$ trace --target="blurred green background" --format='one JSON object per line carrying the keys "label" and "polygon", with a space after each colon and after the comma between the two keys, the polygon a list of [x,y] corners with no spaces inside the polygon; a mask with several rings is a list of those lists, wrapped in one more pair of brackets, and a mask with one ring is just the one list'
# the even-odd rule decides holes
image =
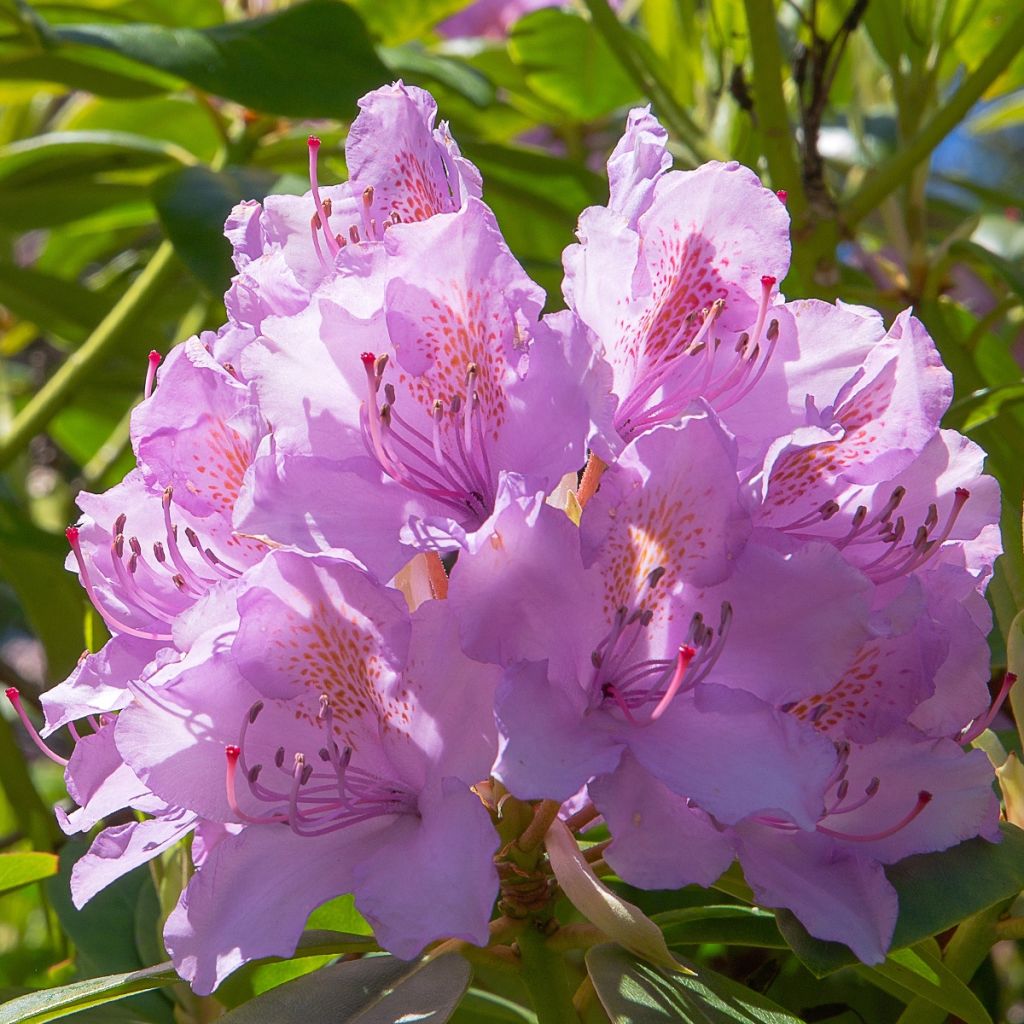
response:
{"label": "blurred green background", "polygon": [[[990,592],[998,623],[992,639],[994,669],[1006,665],[1004,637],[1024,598],[1020,502],[1024,483],[1024,171],[1024,9],[1019,0],[629,0],[616,9],[599,0],[537,10],[488,38],[453,37],[436,26],[468,5],[464,0],[37,0],[0,0],[0,681],[21,688],[29,706],[104,637],[73,576],[65,571],[63,528],[77,517],[73,496],[115,484],[132,465],[126,416],[141,394],[147,354],[224,323],[223,293],[233,272],[220,227],[235,201],[306,189],[306,134],[322,136],[321,181],[345,177],[342,143],[361,94],[398,77],[431,90],[462,149],[482,169],[485,192],[517,257],[560,307],[561,257],[582,207],[607,199],[602,167],[632,105],[650,102],[669,130],[677,166],[736,158],[788,193],[795,255],[785,294],[870,303],[890,317],[909,304],[923,318],[955,376],[956,395],[946,422],[982,444],[1003,487],[1006,549]],[[171,856],[130,876],[78,915],[67,902],[66,873],[80,843],[65,844],[62,875],[37,885],[1,875],[0,996],[163,961],[157,924],[181,886],[182,857]],[[702,954],[814,1020],[895,1021],[903,1007],[849,971],[814,984],[790,954],[717,945]],[[57,850],[63,841],[49,807],[64,794],[59,768],[37,757],[5,707],[0,722],[0,853]],[[1024,963],[1012,941],[999,942],[973,983],[995,1020],[1024,1023]],[[98,1020],[212,1020],[221,1004],[148,994],[83,1015]],[[324,961],[246,975],[230,1002]],[[456,1020],[518,1019],[462,1008]],[[342,907],[348,931],[360,923]]]}

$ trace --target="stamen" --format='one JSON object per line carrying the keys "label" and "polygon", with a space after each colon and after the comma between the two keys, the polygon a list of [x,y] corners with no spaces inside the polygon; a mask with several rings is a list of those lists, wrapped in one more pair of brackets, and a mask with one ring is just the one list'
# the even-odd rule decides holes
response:
{"label": "stamen", "polygon": [[309,155],[309,173],[312,193],[315,205],[329,250],[332,257],[336,254],[339,248],[329,228],[329,215],[321,199],[319,190],[317,166],[318,162],[318,152],[322,141],[316,136],[310,135],[307,140]]}
{"label": "stamen", "polygon": [[687,645],[679,648],[678,656],[674,674],[664,695],[651,714],[651,721],[657,720],[664,712],[681,687],[688,667],[697,653],[693,647]]}
{"label": "stamen", "polygon": [[124,622],[103,605],[95,588],[80,546],[78,526],[70,526],[66,529],[65,534],[77,563],[82,584],[95,608],[109,628],[114,632],[123,633],[143,639],[167,642],[173,640],[173,636],[139,629]]}
{"label": "stamen", "polygon": [[56,753],[45,742],[29,718],[22,704],[19,690],[14,686],[6,688],[5,693],[35,746],[50,760],[62,766],[67,766],[69,761]]}
{"label": "stamen", "polygon": [[287,815],[252,816],[243,811],[238,804],[236,790],[236,777],[239,758],[241,754],[241,749],[238,745],[230,744],[225,747],[226,765],[226,773],[225,784],[228,805],[234,815],[247,824],[268,824],[288,821]]}
{"label": "stamen", "polygon": [[962,745],[966,745],[972,742],[988,728],[995,718],[1017,680],[1017,676],[1013,673],[1007,672],[996,696],[987,711],[972,722],[961,732],[956,741]]}
{"label": "stamen", "polygon": [[932,800],[934,796],[929,792],[923,790],[919,792],[916,804],[900,821],[886,829],[872,834],[862,835],[847,833],[831,829],[819,824],[816,829],[823,834],[843,841],[868,842],[876,841],[887,838],[904,828],[916,818]]}

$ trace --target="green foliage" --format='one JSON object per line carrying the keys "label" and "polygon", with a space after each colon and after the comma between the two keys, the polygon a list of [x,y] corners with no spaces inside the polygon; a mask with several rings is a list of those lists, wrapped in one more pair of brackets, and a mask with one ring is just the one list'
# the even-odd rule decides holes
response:
{"label": "green foliage", "polygon": [[759,994],[706,968],[698,968],[696,973],[672,973],[649,964],[616,945],[606,943],[587,952],[587,966],[595,988],[610,1018],[642,1024],[665,1024],[676,1021],[686,1024],[799,1024],[798,1018]]}
{"label": "green foliage", "polygon": [[[678,167],[707,158],[741,159],[788,193],[796,251],[785,294],[865,302],[891,316],[910,304],[923,319],[955,377],[955,400],[945,422],[980,443],[1002,488],[1005,553],[992,583],[994,671],[1017,665],[1024,594],[1024,373],[1024,232],[1018,154],[1024,115],[1024,14],[1012,0],[874,0],[861,9],[850,0],[636,0],[615,10],[604,0],[588,0],[531,13],[502,40],[448,42],[435,29],[468,0],[0,0],[0,497],[0,675],[20,686],[36,722],[39,691],[69,674],[83,648],[102,641],[75,578],[64,570],[63,526],[75,518],[74,493],[111,486],[131,464],[127,418],[140,393],[147,353],[224,322],[220,299],[232,271],[221,225],[235,201],[306,189],[306,134],[321,134],[324,179],[345,176],[341,144],[360,95],[397,76],[431,89],[463,150],[482,170],[486,195],[514,252],[559,308],[562,250],[573,241],[578,213],[608,196],[601,168],[630,106],[650,101],[670,132]],[[330,1020],[532,1021],[549,1019],[502,957],[471,952],[408,965],[378,954],[369,925],[345,896],[315,911],[295,958],[246,964],[209,1000],[194,999],[167,968],[159,930],[185,879],[187,857],[181,848],[126,876],[79,913],[69,904],[68,876],[85,840],[65,841],[48,809],[61,792],[60,770],[34,757],[15,722],[0,718],[0,986],[0,1021],[45,1021],[77,1013],[83,1021],[235,1020]],[[659,970],[621,949],[589,934],[565,958],[561,1009],[572,987],[581,1020],[795,1023],[798,1019],[939,1024],[951,1014],[971,1024],[1003,1019],[1024,997],[1022,957],[1006,952],[988,989],[974,978],[997,938],[1020,921],[1024,837],[1009,825],[1000,846],[976,840],[888,867],[901,901],[893,952],[883,966],[858,966],[846,947],[813,939],[790,914],[759,909],[735,867],[715,890],[641,893],[610,883],[652,917],[671,949],[691,959],[697,975]],[[5,644],[37,644],[43,676],[24,678]],[[834,64],[813,66],[824,47]]]}

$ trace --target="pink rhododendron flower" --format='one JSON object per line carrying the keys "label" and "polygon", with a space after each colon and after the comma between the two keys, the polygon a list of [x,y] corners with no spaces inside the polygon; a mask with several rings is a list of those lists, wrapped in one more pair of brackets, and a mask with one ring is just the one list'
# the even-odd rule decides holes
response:
{"label": "pink rhododendron flower", "polygon": [[452,935],[483,944],[498,882],[491,859],[498,842],[487,811],[468,787],[487,775],[493,756],[493,674],[461,654],[450,609],[444,602],[429,602],[411,617],[400,594],[377,584],[357,567],[332,557],[273,552],[237,586],[181,664],[136,687],[136,701],[117,718],[116,743],[126,762],[157,796],[192,809],[210,821],[242,827],[213,846],[168,922],[164,937],[177,967],[198,992],[210,992],[226,974],[251,958],[292,953],[309,911],[333,896],[352,891],[382,944],[400,956],[413,957],[429,940]]}
{"label": "pink rhododendron flower", "polygon": [[[992,722],[984,589],[999,551],[997,488],[972,442],[938,426],[951,398],[951,382],[923,325],[907,310],[888,328],[867,308],[783,299],[777,288],[789,266],[788,216],[780,199],[736,163],[673,172],[663,130],[649,110],[634,110],[608,164],[610,201],[581,214],[578,241],[565,252],[567,310],[543,316],[545,297],[508,250],[474,168],[459,153],[428,94],[398,83],[366,96],[345,147],[350,181],[322,187],[312,138],[310,193],[241,204],[227,222],[238,274],[227,297],[229,324],[178,346],[157,375],[155,359],[131,431],[138,467],[105,495],[83,494],[69,562],[113,637],[43,698],[49,733],[66,726],[75,743],[65,777],[76,808],[57,812],[66,831],[86,831],[125,807],[145,817],[101,830],[71,879],[76,904],[191,832],[194,874],[167,922],[165,942],[179,972],[205,994],[247,960],[293,952],[310,911],[335,895],[352,893],[383,947],[404,958],[447,936],[485,944],[498,885],[500,805],[488,793],[556,802],[610,830],[605,860],[626,881],[648,889],[710,884],[737,858],[759,903],[790,910],[815,937],[843,942],[867,963],[884,959],[899,911],[885,866],[977,836],[997,841],[998,806],[986,757],[966,747]],[[596,494],[573,490],[589,449],[602,474]]]}

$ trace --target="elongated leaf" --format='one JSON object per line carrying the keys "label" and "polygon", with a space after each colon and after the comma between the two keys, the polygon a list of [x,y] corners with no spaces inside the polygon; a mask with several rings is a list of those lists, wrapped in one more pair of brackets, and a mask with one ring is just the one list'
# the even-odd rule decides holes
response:
{"label": "elongated leaf", "polygon": [[509,40],[509,54],[523,70],[528,84],[538,96],[571,117],[585,121],[595,120],[640,98],[636,86],[627,76],[592,23],[576,15],[550,8],[527,15],[516,23]]}
{"label": "elongated leaf", "polygon": [[0,79],[59,83],[72,89],[80,89],[102,96],[118,99],[131,99],[154,96],[166,92],[175,86],[176,81],[115,54],[84,47],[68,47],[61,51],[19,56],[0,62]]}
{"label": "elongated leaf", "polygon": [[19,318],[33,322],[40,328],[68,341],[77,342],[83,340],[107,312],[110,303],[78,282],[0,260],[0,302]]}
{"label": "elongated leaf", "polygon": [[146,188],[140,185],[90,180],[77,183],[73,189],[60,181],[28,185],[17,188],[0,187],[0,225],[15,231],[25,231],[61,225],[106,211],[131,205],[146,198]]}
{"label": "elongated leaf", "polygon": [[[1024,830],[1002,823],[1003,842],[994,845],[981,839],[968,840],[946,851],[910,857],[886,868],[886,874],[898,893],[900,908],[892,944],[893,950],[900,950],[947,929],[977,912],[1014,895],[1024,887]],[[811,972],[820,978],[842,967],[857,964],[856,959],[845,945],[813,939],[790,911],[776,911],[780,930],[790,946]]]}
{"label": "elongated leaf", "polygon": [[0,894],[41,880],[57,873],[58,861],[56,855],[40,852],[29,851],[25,852],[0,854]]}
{"label": "elongated leaf", "polygon": [[[480,108],[485,108],[493,102],[495,97],[495,87],[480,73],[462,61],[455,60],[431,53],[411,44],[380,49],[380,57],[395,77],[410,79],[429,88],[432,83],[446,86]],[[421,83],[416,81],[426,79]]]}
{"label": "elongated leaf", "polygon": [[785,942],[780,934],[773,913],[760,908],[735,905],[712,905],[668,911],[653,915],[652,919],[662,931],[669,946],[674,946],[698,943],[718,943],[744,945],[769,948],[785,948]]}
{"label": "elongated leaf", "polygon": [[473,970],[463,957],[449,954],[430,961],[405,962],[390,956],[377,956],[327,967],[273,989],[233,1010],[221,1019],[225,1024],[308,1024],[313,1020],[335,1024],[393,1024],[397,1021],[420,1021],[441,1024],[448,1019],[469,985]]}
{"label": "elongated leaf", "polygon": [[0,1024],[37,1024],[61,1018],[85,1009],[122,999],[130,995],[170,985],[180,980],[169,962],[140,970],[92,979],[24,995],[0,1006]]}
{"label": "elongated leaf", "polygon": [[212,295],[220,295],[227,289],[233,271],[230,245],[223,235],[223,225],[233,206],[243,199],[262,199],[274,186],[276,175],[245,168],[230,168],[217,172],[200,165],[171,171],[157,183],[153,190],[154,199],[162,224],[179,257]]}
{"label": "elongated leaf", "polygon": [[691,973],[665,972],[642,960],[617,945],[609,943],[594,947],[586,953],[587,967],[601,1003],[612,1020],[640,1024],[668,1024],[672,1022],[687,1024],[800,1024],[798,1018],[763,996],[721,975],[702,967]]}
{"label": "elongated leaf", "polygon": [[979,1000],[964,983],[943,964],[940,958],[920,948],[904,949],[891,954],[883,964],[871,967],[860,965],[856,970],[869,980],[879,977],[893,983],[908,994],[908,1002],[915,996],[921,996],[933,1004],[963,1020],[967,1024],[992,1024],[992,1019]]}
{"label": "elongated leaf", "polygon": [[359,14],[340,0],[309,0],[275,14],[204,29],[170,29],[155,25],[78,25],[53,28],[57,40],[109,50],[163,72],[174,75],[206,91],[265,112],[295,117],[352,117],[357,98],[386,81],[389,73],[376,56]]}
{"label": "elongated leaf", "polygon": [[0,147],[0,179],[6,187],[29,181],[38,183],[45,180],[55,180],[68,184],[73,178],[99,171],[110,171],[170,160],[191,164],[196,160],[190,153],[164,141],[120,131],[66,131],[53,132]]}
{"label": "elongated leaf", "polygon": [[389,44],[400,44],[422,37],[425,31],[443,19],[468,5],[469,0],[349,0],[363,18],[368,28],[374,36]]}
{"label": "elongated leaf", "polygon": [[63,561],[67,548],[64,540],[41,530],[17,512],[13,507],[5,509],[0,502],[0,574],[14,589],[31,624],[45,647],[51,675],[58,678],[72,669],[82,651],[82,637],[72,624],[80,622],[85,598],[74,576],[63,569]]}

